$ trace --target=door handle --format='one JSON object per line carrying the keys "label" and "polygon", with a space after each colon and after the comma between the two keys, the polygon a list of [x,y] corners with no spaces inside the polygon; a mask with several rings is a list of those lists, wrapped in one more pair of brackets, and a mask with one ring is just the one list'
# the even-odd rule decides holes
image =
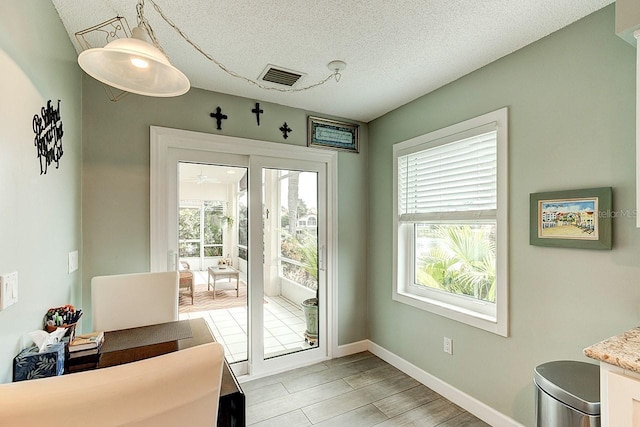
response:
{"label": "door handle", "polygon": [[323,244],[318,250],[318,269],[324,271],[325,269],[325,247]]}
{"label": "door handle", "polygon": [[167,271],[177,271],[178,269],[178,253],[172,250],[168,250],[168,258],[167,267],[168,265]]}

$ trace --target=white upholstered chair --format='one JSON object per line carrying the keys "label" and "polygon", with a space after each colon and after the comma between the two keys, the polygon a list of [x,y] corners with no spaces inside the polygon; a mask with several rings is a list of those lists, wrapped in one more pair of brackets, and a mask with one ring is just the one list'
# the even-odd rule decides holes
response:
{"label": "white upholstered chair", "polygon": [[82,426],[125,426],[129,427],[216,426],[224,355],[222,345],[218,343],[208,343],[144,360],[111,367],[48,378],[0,384],[0,426],[37,427],[47,425],[71,427]]}
{"label": "white upholstered chair", "polygon": [[130,328],[178,320],[178,287],[179,275],[177,271],[165,272],[143,273],[93,277],[91,284],[93,331],[107,331]]}

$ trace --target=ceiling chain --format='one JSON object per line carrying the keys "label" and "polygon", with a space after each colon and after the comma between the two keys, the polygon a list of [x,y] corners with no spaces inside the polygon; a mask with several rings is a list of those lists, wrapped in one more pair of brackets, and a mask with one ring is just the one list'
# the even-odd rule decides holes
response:
{"label": "ceiling chain", "polygon": [[[207,59],[212,62],[229,75],[242,80],[261,89],[283,92],[298,92],[308,90],[324,84],[332,78],[339,82],[341,75],[340,70],[336,69],[328,76],[322,80],[314,84],[308,86],[297,88],[279,88],[264,85],[255,80],[246,77],[230,69],[211,55],[206,52],[196,43],[191,40],[162,10],[153,0],[149,0],[157,12],[169,26],[173,28],[182,38]],[[136,8],[137,11],[138,25],[144,28],[148,34],[153,44],[167,56],[165,51],[161,47],[151,26],[144,15],[144,6],[145,0],[138,0]]]}

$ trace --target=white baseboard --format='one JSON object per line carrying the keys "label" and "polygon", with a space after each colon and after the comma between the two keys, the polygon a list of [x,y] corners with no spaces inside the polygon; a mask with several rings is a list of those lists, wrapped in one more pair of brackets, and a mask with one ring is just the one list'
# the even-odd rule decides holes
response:
{"label": "white baseboard", "polygon": [[[414,365],[375,343],[367,340],[368,346],[365,350],[369,351],[423,384],[480,419],[494,427],[524,427],[523,425],[478,400]],[[351,350],[351,346],[359,349],[364,341],[363,341],[339,347]]]}
{"label": "white baseboard", "polygon": [[361,352],[367,351],[369,348],[370,340],[363,340],[361,341],[352,343],[338,346],[334,351],[333,357],[337,358],[342,357]]}
{"label": "white baseboard", "polygon": [[[365,351],[369,351],[444,397],[473,415],[494,427],[524,427],[523,425],[473,397],[456,388],[398,356],[381,346],[369,340],[364,340],[334,347],[332,358],[338,358]],[[289,366],[286,370],[293,368]],[[268,375],[275,373],[271,371]],[[258,378],[253,377],[249,380]]]}

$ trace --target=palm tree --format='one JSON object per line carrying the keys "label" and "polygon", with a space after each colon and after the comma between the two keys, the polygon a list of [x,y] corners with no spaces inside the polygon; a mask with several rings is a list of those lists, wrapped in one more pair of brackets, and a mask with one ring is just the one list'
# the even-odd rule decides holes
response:
{"label": "palm tree", "polygon": [[306,272],[310,276],[317,282],[318,278],[318,260],[317,239],[310,239],[305,239],[305,243],[299,243],[301,252],[301,261]]}
{"label": "palm tree", "polygon": [[456,294],[467,295],[482,300],[495,302],[496,275],[495,264],[495,242],[489,230],[465,225],[458,226],[436,226],[434,232],[434,238],[438,243],[420,258],[420,268],[417,274],[417,282],[422,285],[447,291]]}

